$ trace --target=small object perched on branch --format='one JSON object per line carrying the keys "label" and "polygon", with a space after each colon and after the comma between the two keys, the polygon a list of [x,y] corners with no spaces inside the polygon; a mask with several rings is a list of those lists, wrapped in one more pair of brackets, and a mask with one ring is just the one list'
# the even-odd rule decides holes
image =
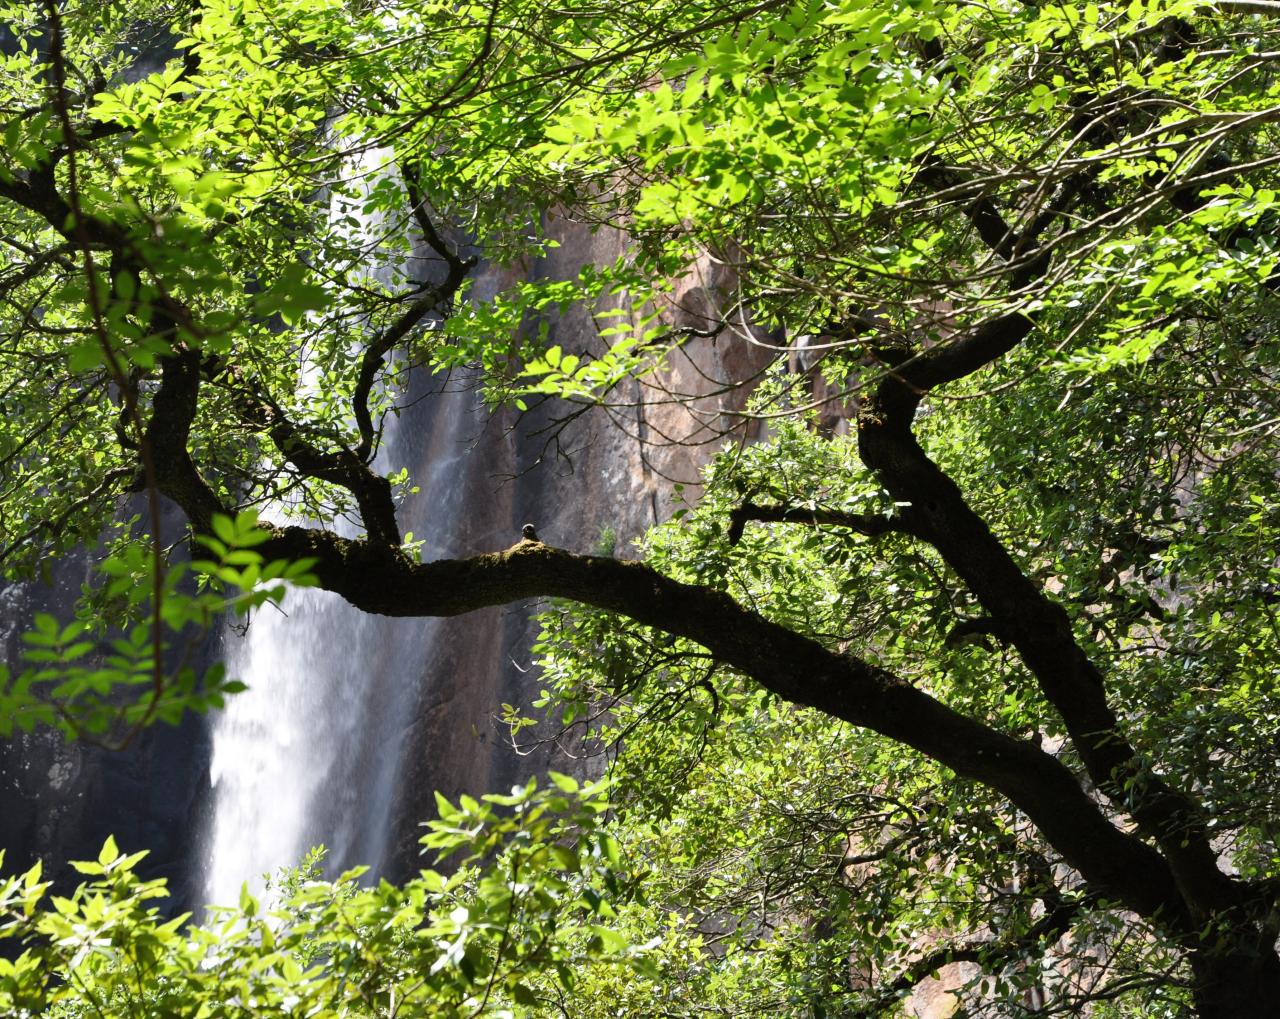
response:
{"label": "small object perched on branch", "polygon": [[528,523],[522,526],[522,536],[524,540],[536,542],[541,542],[532,523]]}

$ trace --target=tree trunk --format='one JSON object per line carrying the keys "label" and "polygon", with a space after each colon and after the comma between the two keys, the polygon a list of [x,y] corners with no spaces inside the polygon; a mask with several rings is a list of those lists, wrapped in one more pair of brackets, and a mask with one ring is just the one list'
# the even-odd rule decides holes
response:
{"label": "tree trunk", "polygon": [[1203,950],[1192,955],[1191,962],[1194,979],[1195,1014],[1202,1019],[1280,1019],[1280,961],[1271,945],[1260,950],[1215,951]]}

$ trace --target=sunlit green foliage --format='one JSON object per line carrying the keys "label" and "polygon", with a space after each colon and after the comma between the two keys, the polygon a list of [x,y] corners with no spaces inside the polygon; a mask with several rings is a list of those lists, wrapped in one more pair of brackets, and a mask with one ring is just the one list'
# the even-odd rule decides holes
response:
{"label": "sunlit green foliage", "polygon": [[162,881],[143,881],[135,870],[144,853],[125,856],[108,840],[97,860],[74,864],[84,881],[69,898],[51,895],[38,867],[0,882],[0,938],[19,950],[0,962],[0,1006],[8,1016],[114,1017],[182,1014],[187,1016],[408,1015],[457,1016],[502,1013],[537,1002],[530,985],[545,971],[551,980],[572,988],[576,968],[593,964],[624,973],[647,965],[643,956],[607,927],[614,901],[634,878],[599,819],[608,806],[601,784],[585,785],[556,774],[549,789],[517,788],[509,795],[440,803],[439,815],[421,841],[440,860],[454,856],[449,874],[429,869],[402,885],[361,886],[359,868],[328,882],[320,879],[315,861],[283,879],[273,900],[264,903],[243,890],[238,906],[217,908],[197,924],[184,915],[165,921],[154,905],[167,894]]}
{"label": "sunlit green foliage", "polygon": [[169,664],[193,641],[230,613],[244,615],[268,602],[280,603],[290,585],[306,586],[313,582],[307,560],[266,562],[254,548],[269,537],[257,526],[256,513],[246,510],[233,519],[219,516],[213,520],[214,534],[196,539],[210,558],[157,566],[151,546],[123,532],[97,566],[102,582],[83,584],[77,618],[64,624],[47,613],[36,614],[33,627],[25,636],[20,670],[0,665],[0,736],[11,736],[16,728],[29,733],[36,725],[58,726],[67,737],[88,737],[118,745],[130,741],[140,728],[154,721],[176,724],[185,712],[222,708],[226,697],[246,689],[218,663],[201,675],[186,663],[176,670]]}
{"label": "sunlit green foliage", "polygon": [[[1028,328],[1015,345],[923,396],[914,432],[1026,574],[1065,607],[1074,641],[1106,676],[1108,702],[1145,766],[1196,797],[1225,865],[1263,895],[1277,874],[1277,566],[1276,109],[1274,9],[1264,3],[955,4],[856,0],[629,4],[308,0],[139,0],[71,6],[0,2],[8,46],[0,67],[0,233],[8,256],[0,275],[0,537],[7,578],[34,576],[77,545],[103,548],[74,620],[37,619],[22,665],[0,685],[0,733],[45,723],[108,742],[220,702],[238,683],[168,666],[188,634],[305,581],[310,564],[264,559],[257,507],[326,525],[362,510],[347,472],[367,471],[412,370],[474,370],[491,402],[610,403],[622,381],[668,365],[683,341],[736,342],[758,329],[792,357],[753,397],[765,442],[725,449],[710,466],[704,491],[641,545],[661,572],[733,598],[827,649],[874,663],[996,731],[1039,745],[1081,773],[1062,715],[941,553],[907,532],[869,536],[815,519],[820,511],[886,522],[901,510],[858,456],[857,420],[881,380],[1014,314]],[[743,1014],[812,1016],[901,1009],[900,997],[951,958],[978,966],[951,978],[972,1012],[1180,1015],[1191,995],[1183,945],[1096,895],[1006,799],[891,741],[778,700],[690,643],[605,614],[564,606],[545,617],[543,705],[609,755],[616,814],[591,795],[557,828],[541,810],[572,808],[575,789],[442,806],[429,845],[477,853],[457,874],[369,888],[296,876],[273,907],[250,902],[203,929],[159,920],[149,904],[160,892],[109,846],[77,896],[45,903],[38,873],[3,886],[4,934],[27,952],[0,965],[0,1003],[16,1014]],[[208,516],[188,566],[160,525],[159,475],[174,391],[189,411],[175,440],[216,502],[241,512]],[[564,226],[614,232],[619,257],[555,281],[528,270],[557,245]],[[693,265],[715,265],[705,329],[678,326],[671,302]],[[494,294],[475,285],[468,247],[505,272]],[[746,503],[796,511],[788,524],[738,521]],[[571,347],[551,326],[573,310],[591,327]],[[854,422],[849,436],[803,410],[811,401]],[[378,465],[397,489],[414,483],[393,464]]]}

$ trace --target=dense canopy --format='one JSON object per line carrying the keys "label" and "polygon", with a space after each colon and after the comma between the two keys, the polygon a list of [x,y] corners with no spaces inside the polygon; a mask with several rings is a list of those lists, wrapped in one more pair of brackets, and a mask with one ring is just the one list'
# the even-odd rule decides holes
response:
{"label": "dense canopy", "polygon": [[[0,689],[0,723],[53,725],[108,743],[236,693],[235,678],[171,672],[164,652],[186,629],[283,595],[281,576],[317,583],[372,613],[433,616],[545,595],[542,707],[607,754],[612,806],[563,777],[554,791],[442,807],[432,844],[476,852],[456,875],[370,889],[294,874],[277,920],[190,934],[151,918],[128,858],[108,847],[78,899],[41,904],[38,875],[0,887],[0,937],[19,938],[27,954],[0,965],[0,1006],[26,1014],[901,1015],[910,995],[947,985],[970,1015],[1280,1016],[1277,701],[1280,366],[1277,333],[1277,3],[780,0],[629,4],[343,0],[128,0],[80,5],[6,0],[0,95],[1,554],[8,576],[31,576],[48,556],[102,541],[101,584],[87,588],[78,620],[38,620],[27,661]],[[761,369],[709,381],[720,405],[702,494],[643,540],[639,562],[525,541],[475,558],[421,562],[395,514],[410,477],[386,474],[373,460],[412,374],[454,369],[482,382],[489,400],[569,421],[626,405],[634,380],[701,413],[668,369],[690,350],[746,348]],[[565,281],[529,272],[566,222],[618,233],[622,257]],[[549,338],[554,316],[577,309],[580,336]],[[161,498],[180,508],[190,530],[162,532]]]}

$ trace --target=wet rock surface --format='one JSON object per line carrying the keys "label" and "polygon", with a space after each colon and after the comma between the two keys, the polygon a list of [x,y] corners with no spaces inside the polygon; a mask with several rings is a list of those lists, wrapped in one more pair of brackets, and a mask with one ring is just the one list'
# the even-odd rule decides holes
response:
{"label": "wet rock surface", "polygon": [[[66,893],[81,879],[69,865],[70,860],[95,859],[108,834],[124,849],[150,851],[138,868],[143,877],[167,877],[173,895],[167,907],[175,912],[187,909],[195,897],[199,878],[193,866],[193,850],[205,793],[210,746],[208,720],[189,714],[179,726],[153,725],[122,749],[112,749],[83,740],[69,742],[58,732],[43,727],[0,741],[0,841],[6,874],[25,869],[40,859],[55,892]],[[21,662],[21,636],[37,612],[48,612],[61,619],[70,618],[80,585],[88,579],[89,555],[82,552],[50,564],[47,583],[27,582],[8,585],[0,593],[0,650],[13,668]],[[217,655],[216,635],[208,635],[189,648],[178,649],[199,672]]]}

